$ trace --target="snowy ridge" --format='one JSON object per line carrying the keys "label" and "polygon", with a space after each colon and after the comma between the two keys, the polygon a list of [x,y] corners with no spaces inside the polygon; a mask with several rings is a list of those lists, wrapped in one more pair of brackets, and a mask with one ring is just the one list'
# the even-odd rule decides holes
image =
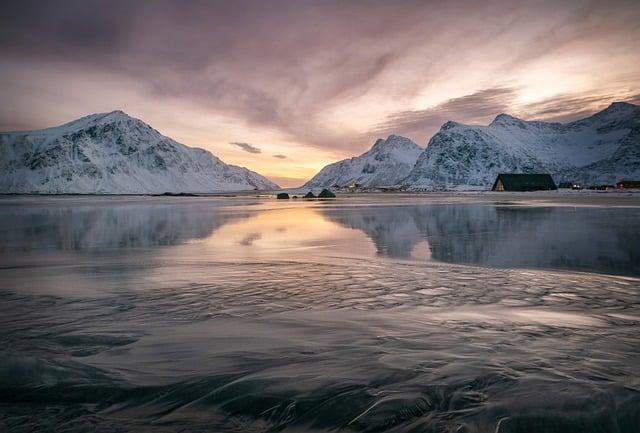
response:
{"label": "snowy ridge", "polygon": [[305,184],[303,188],[324,187],[330,187],[336,185],[342,187],[357,183],[362,186],[368,187],[381,186],[391,186],[399,184],[410,172],[422,150],[417,144],[405,137],[391,135],[386,139],[378,139],[371,149],[359,156],[337,162],[326,166],[309,181]]}
{"label": "snowy ridge", "polygon": [[0,133],[0,193],[54,193],[126,194],[173,193],[196,193],[261,189],[278,189],[277,185],[262,176],[245,168],[226,164],[206,150],[186,146],[164,136],[147,124],[119,110],[108,113],[93,114],[56,127],[39,130]]}
{"label": "snowy ridge", "polygon": [[515,173],[551,173],[555,181],[578,181],[586,184],[613,183],[623,178],[640,179],[640,106],[620,102],[611,104],[608,108],[587,118],[565,124],[522,120],[502,113],[488,126],[465,125],[454,122],[446,122],[437,134],[433,136],[403,183],[410,188],[423,189],[485,189],[491,186],[498,173],[510,172]]}

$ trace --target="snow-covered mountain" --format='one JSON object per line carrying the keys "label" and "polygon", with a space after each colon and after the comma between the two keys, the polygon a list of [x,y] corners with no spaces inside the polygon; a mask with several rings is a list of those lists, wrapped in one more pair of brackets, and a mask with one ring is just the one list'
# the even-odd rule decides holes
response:
{"label": "snow-covered mountain", "polygon": [[551,173],[555,181],[577,181],[585,184],[612,183],[622,179],[640,179],[640,107],[629,103],[618,102],[611,104],[608,108],[587,118],[564,124],[522,120],[502,113],[488,126],[465,125],[449,121],[432,138],[403,183],[411,188],[440,189],[469,189],[490,187],[499,173]]}
{"label": "snow-covered mountain", "polygon": [[356,183],[367,187],[396,185],[409,174],[422,150],[417,144],[405,137],[391,135],[386,139],[378,139],[371,149],[359,156],[337,162],[326,166],[308,182],[304,186],[305,188],[338,186],[343,187]]}
{"label": "snow-covered mountain", "polygon": [[190,193],[263,189],[278,189],[277,185],[260,175],[245,168],[226,164],[206,150],[186,146],[164,136],[147,124],[120,111],[108,113],[93,114],[57,127],[33,131],[0,133],[0,193],[72,193],[139,194],[171,192],[176,193]]}

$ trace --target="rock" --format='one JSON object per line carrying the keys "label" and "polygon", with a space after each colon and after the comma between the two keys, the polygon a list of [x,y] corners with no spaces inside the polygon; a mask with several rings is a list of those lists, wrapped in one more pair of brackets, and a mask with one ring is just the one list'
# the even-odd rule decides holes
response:
{"label": "rock", "polygon": [[278,193],[277,195],[277,199],[289,199],[289,197],[288,193]]}
{"label": "rock", "polygon": [[316,198],[316,196],[311,192],[313,191],[310,191],[303,197],[308,199],[311,198]]}
{"label": "rock", "polygon": [[336,196],[334,193],[327,189],[323,189],[318,196],[318,198],[335,198]]}
{"label": "rock", "polygon": [[181,192],[179,193],[166,192],[162,194],[158,194],[161,196],[168,196],[187,197],[193,197],[197,196],[197,194]]}

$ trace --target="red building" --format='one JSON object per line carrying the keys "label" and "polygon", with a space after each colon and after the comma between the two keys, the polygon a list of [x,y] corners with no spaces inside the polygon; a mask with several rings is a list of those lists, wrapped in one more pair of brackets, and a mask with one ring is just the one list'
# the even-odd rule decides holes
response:
{"label": "red building", "polygon": [[640,181],[628,180],[621,180],[615,185],[619,189],[639,189],[640,187]]}

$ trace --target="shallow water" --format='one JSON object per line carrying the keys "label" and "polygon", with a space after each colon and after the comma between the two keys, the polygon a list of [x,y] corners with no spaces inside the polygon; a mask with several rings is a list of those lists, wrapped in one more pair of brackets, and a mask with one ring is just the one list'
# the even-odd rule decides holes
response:
{"label": "shallow water", "polygon": [[0,207],[0,431],[242,431],[637,432],[640,425],[640,217],[640,207],[573,206],[494,202],[489,199],[460,200],[455,197],[397,199],[372,198],[282,202],[267,198],[2,198]]}

